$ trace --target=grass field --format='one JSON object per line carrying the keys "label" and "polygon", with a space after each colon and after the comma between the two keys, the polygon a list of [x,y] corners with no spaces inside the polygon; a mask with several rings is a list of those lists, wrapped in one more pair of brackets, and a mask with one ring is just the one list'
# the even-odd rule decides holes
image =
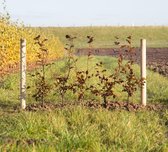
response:
{"label": "grass field", "polygon": [[51,152],[55,151],[62,152],[72,151],[76,152],[80,151],[81,152],[101,152],[108,152],[114,151],[118,152],[123,151],[131,152],[148,151],[153,151],[157,152],[161,151],[166,152],[168,149],[168,144],[167,133],[168,129],[165,123],[167,124],[168,115],[168,111],[161,114],[154,112],[147,112],[149,111],[140,112],[114,111],[110,111],[102,109],[94,110],[96,109],[90,109],[79,107],[74,107],[72,108],[66,108],[61,110],[47,111],[31,112],[9,113],[5,113],[0,110],[0,150],[3,151],[19,152],[23,151],[27,152],[31,151],[38,152]]}
{"label": "grass field", "polygon": [[63,43],[66,44],[65,34],[66,35],[67,34],[72,35],[77,37],[76,41],[75,42],[75,46],[78,48],[83,48],[88,47],[87,43],[86,42],[87,40],[85,36],[90,35],[95,37],[95,40],[93,44],[93,47],[98,48],[109,48],[114,47],[115,36],[116,36],[120,37],[122,41],[124,41],[126,37],[130,35],[132,36],[133,44],[134,46],[139,47],[140,43],[140,39],[144,38],[147,39],[147,46],[150,47],[158,48],[159,47],[163,48],[164,47],[168,47],[168,27],[156,26],[152,26],[142,27],[144,26],[138,27],[123,27],[125,26],[117,27],[110,27],[106,26],[108,27],[57,27],[37,28],[42,32],[55,34],[53,35],[58,36]]}
{"label": "grass field", "polygon": [[[119,110],[110,111],[105,109],[91,109],[78,106],[61,109],[56,109],[51,111],[23,112],[12,111],[12,107],[19,104],[19,74],[12,74],[6,78],[5,83],[2,83],[0,89],[0,146],[0,151],[12,151],[16,152],[25,151],[37,151],[51,152],[55,151],[62,152],[73,151],[75,152],[80,151],[87,152],[126,151],[130,152],[137,151],[168,151],[168,140],[167,135],[168,129],[167,125],[168,117],[168,111],[159,112],[149,111],[145,111],[131,112]],[[148,85],[148,102],[160,103],[168,101],[168,79],[156,73],[148,71],[147,79]],[[109,57],[94,57],[89,65],[91,69],[99,61],[103,61],[106,68],[110,71],[112,71],[116,65],[116,59]],[[52,75],[55,73],[64,73],[64,60],[58,61],[47,70],[47,77],[50,83],[53,83]],[[77,63],[78,68],[85,69],[86,61],[86,57],[81,57]],[[54,96],[50,94],[47,99],[47,101],[58,103],[60,99],[59,95]],[[33,88],[27,91],[28,94],[27,103],[35,102],[31,96],[33,92]],[[126,101],[126,95],[117,93],[120,96],[115,100]],[[68,93],[65,101],[69,102],[76,97]],[[139,93],[138,91],[132,99],[135,102],[139,102]],[[29,75],[27,77],[28,85],[34,84]],[[135,70],[138,76],[139,74],[139,69],[138,65],[135,65]],[[92,98],[89,94],[87,98]]]}
{"label": "grass field", "polygon": [[[168,110],[164,108],[162,109],[148,110],[142,107],[138,110],[126,108],[125,109],[120,108],[113,110],[104,106],[95,108],[78,104],[71,105],[68,103],[86,102],[92,101],[93,102],[105,103],[105,96],[95,96],[95,94],[88,91],[82,92],[85,95],[83,100],[78,100],[79,93],[73,93],[72,90],[68,90],[65,95],[65,99],[61,101],[61,94],[58,89],[54,88],[55,77],[59,75],[63,75],[67,74],[67,62],[64,61],[68,58],[60,58],[66,54],[64,48],[69,38],[69,43],[71,43],[71,39],[70,35],[77,37],[74,41],[75,48],[88,48],[87,36],[94,36],[93,48],[113,48],[116,36],[120,38],[119,41],[124,43],[126,38],[131,35],[132,37],[133,46],[139,47],[141,38],[147,39],[147,47],[162,48],[168,48],[168,27],[164,27],[160,26],[156,27],[149,26],[149,27],[86,27],[48,27],[30,28],[35,31],[31,32],[25,28],[20,29],[20,24],[11,22],[10,15],[4,16],[0,14],[0,25],[1,37],[0,42],[1,52],[0,73],[2,72],[0,83],[0,152],[92,152],[168,152]],[[39,105],[34,109],[21,110],[19,100],[20,75],[17,72],[8,74],[3,73],[6,67],[6,63],[10,61],[9,66],[14,63],[19,61],[19,52],[19,39],[24,36],[28,42],[27,49],[27,61],[31,63],[36,61],[36,53],[38,57],[38,63],[45,64],[44,51],[48,56],[48,51],[51,51],[49,55],[50,60],[59,59],[51,65],[45,66],[46,72],[39,68],[31,71],[27,71],[27,87],[30,88],[26,90],[27,96],[26,101],[27,107]],[[148,70],[147,73],[147,104],[156,104],[160,105],[167,104],[168,100],[168,78]],[[96,63],[103,62],[103,66],[106,70],[107,75],[111,75],[119,61],[115,58],[107,56],[100,57],[94,56],[89,63],[87,61],[86,57],[74,57],[78,59],[75,69],[84,70],[85,74],[93,70],[96,74],[95,67]],[[45,81],[43,76],[44,72],[46,77],[47,82],[52,88],[51,92],[46,96],[45,101],[51,106],[58,105],[58,108],[45,107],[42,108],[33,97],[34,93],[39,89]],[[115,92],[117,98],[107,97],[108,102],[118,101],[126,102],[129,96],[124,92],[122,87],[118,82],[113,91]],[[30,44],[34,45],[34,36],[36,40],[41,36],[45,35],[47,39],[36,42],[40,47],[41,52],[36,52],[37,48],[29,46]],[[129,98],[132,103],[140,103],[140,87],[133,96]],[[100,85],[96,82],[102,83],[98,77],[95,76],[86,83]],[[136,64],[133,68],[137,76],[140,76],[140,67]],[[75,76],[75,70],[70,76],[70,81],[74,82]],[[47,50],[42,43],[49,39]],[[5,12],[6,12],[6,5],[2,4]],[[40,87],[36,83],[40,78]],[[69,52],[74,46],[70,44]],[[87,64],[89,65],[89,69],[85,69]],[[81,83],[77,87],[79,92]],[[7,50],[4,46],[4,42],[8,48]],[[61,106],[65,103],[69,106]],[[37,73],[41,70],[43,74]],[[68,33],[67,39],[65,37]]]}

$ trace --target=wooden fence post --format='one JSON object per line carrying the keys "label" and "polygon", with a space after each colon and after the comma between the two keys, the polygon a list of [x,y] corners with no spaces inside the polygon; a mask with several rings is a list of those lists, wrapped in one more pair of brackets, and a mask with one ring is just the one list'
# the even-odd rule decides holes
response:
{"label": "wooden fence post", "polygon": [[141,104],[144,106],[146,106],[147,95],[146,92],[147,94],[146,87],[146,39],[141,39],[141,77],[144,81],[144,85],[142,85],[141,90]]}
{"label": "wooden fence post", "polygon": [[21,39],[20,42],[20,99],[21,109],[25,109],[26,107],[26,41],[25,39]]}

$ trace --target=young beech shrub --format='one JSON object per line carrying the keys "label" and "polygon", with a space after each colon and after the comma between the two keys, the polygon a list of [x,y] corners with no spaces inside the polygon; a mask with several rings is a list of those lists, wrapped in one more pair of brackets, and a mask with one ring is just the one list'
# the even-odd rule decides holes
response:
{"label": "young beech shrub", "polygon": [[[86,62],[86,69],[84,70],[79,69],[76,65],[75,63],[75,78],[73,86],[74,90],[73,88],[73,94],[74,92],[77,96],[77,100],[80,102],[84,100],[85,95],[88,90],[88,82],[93,76],[93,74],[91,74],[91,70],[89,68],[89,64],[92,57],[91,58],[91,54],[89,50],[87,57]],[[92,44],[94,39],[95,38],[91,36],[87,36],[87,42],[89,46],[89,49],[93,48],[92,47]]]}
{"label": "young beech shrub", "polygon": [[69,80],[71,77],[71,73],[74,68],[74,65],[77,61],[78,60],[74,58],[74,39],[75,39],[77,38],[69,35],[66,35],[66,40],[67,38],[68,42],[66,45],[65,50],[67,51],[66,64],[66,71],[63,75],[55,74],[54,76],[55,82],[54,84],[56,89],[56,93],[58,91],[61,97],[62,104],[64,102],[64,98],[67,91],[70,90],[74,90],[74,85],[69,82]]}
{"label": "young beech shrub", "polygon": [[[87,92],[88,88],[88,80],[92,78],[90,77],[94,76],[89,73],[91,73],[89,69],[89,62],[91,58],[91,54],[89,53],[88,52],[87,61],[86,70],[79,70],[75,70],[75,79],[73,85],[73,93],[77,94],[78,99],[77,99],[79,102],[84,100],[85,94]],[[75,68],[77,69],[77,67]]]}
{"label": "young beech shrub", "polygon": [[[105,105],[109,104],[108,103],[108,98],[111,97],[115,98],[116,96],[114,89],[116,85],[120,85],[122,87],[122,91],[127,93],[128,102],[137,90],[140,87],[144,84],[144,80],[136,76],[133,67],[134,62],[133,57],[135,50],[132,46],[132,39],[130,35],[126,39],[126,44],[121,44],[117,36],[115,44],[119,47],[118,64],[113,73],[109,73],[104,67],[102,62],[97,63],[95,69],[96,71],[89,69],[89,65],[91,57],[90,52],[87,57],[87,61],[86,70],[79,69],[77,66],[78,59],[74,57],[74,41],[76,37],[69,35],[65,35],[68,42],[65,49],[67,50],[65,73],[61,74],[55,74],[54,77],[55,79],[54,84],[55,88],[55,92],[58,92],[61,97],[62,102],[64,102],[65,95],[67,91],[71,91],[77,95],[77,100],[80,102],[84,100],[87,91],[96,96],[101,96]],[[39,68],[34,75],[32,75],[35,79],[35,92],[33,96],[36,100],[42,102],[44,105],[45,99],[50,92],[51,86],[47,83],[46,74],[46,66],[48,66],[48,59],[53,60],[63,56],[64,50],[62,45],[57,38],[48,36],[49,40],[45,39],[40,35],[34,38],[37,33],[33,30],[29,29],[18,23],[13,22],[10,20],[10,16],[8,13],[4,15],[0,14],[0,75],[0,83],[3,79],[3,78],[11,68],[16,68],[19,63],[19,41],[21,37],[26,38],[27,42],[27,50],[32,50],[27,52],[27,61],[31,63],[37,60],[37,64]],[[87,36],[87,42],[90,48],[92,48],[92,42],[94,41],[94,37],[90,36]],[[97,80],[96,84],[88,80],[95,79]],[[122,60],[126,58],[126,61]],[[49,54],[48,47],[50,51]]]}
{"label": "young beech shrub", "polygon": [[[116,99],[115,86],[122,86],[122,91],[127,93],[127,98],[128,103],[130,99],[137,90],[137,89],[143,85],[143,81],[135,75],[133,67],[134,61],[133,59],[134,49],[131,42],[131,36],[127,37],[126,42],[128,43],[121,45],[118,38],[116,36],[116,41],[115,43],[118,47],[118,62],[117,66],[114,70],[114,72],[109,72],[104,66],[103,62],[97,63],[93,71],[89,67],[91,57],[91,53],[88,53],[86,66],[85,70],[78,68],[77,63],[78,59],[74,55],[74,40],[77,38],[69,35],[65,35],[68,42],[66,46],[67,55],[65,59],[66,64],[65,68],[65,72],[62,74],[57,74],[59,73],[54,74],[54,80],[55,78],[54,84],[56,95],[60,94],[62,103],[64,103],[66,93],[70,91],[75,94],[76,94],[78,102],[83,103],[84,99],[85,99],[86,93],[90,93],[95,96],[100,96],[102,99],[105,106],[109,105],[108,104],[108,99],[111,97]],[[44,103],[46,97],[50,91],[51,87],[46,80],[46,70],[48,55],[48,50],[45,45],[46,39],[41,39],[40,35],[35,38],[36,43],[39,47],[39,51],[37,54],[38,59],[37,64],[41,67],[40,70],[35,73],[36,79],[36,90],[34,95],[35,99],[40,101]],[[90,48],[92,47],[93,37],[91,36],[87,36],[88,42]],[[91,79],[97,80],[96,82],[92,82]]]}
{"label": "young beech shrub", "polygon": [[[128,36],[126,40],[127,43],[123,45],[120,44],[119,39],[120,38],[116,37],[116,41],[115,43],[118,47],[119,45],[118,52],[118,64],[116,68],[115,67],[114,72],[109,74],[107,70],[103,67],[103,63],[101,62],[97,63],[96,66],[96,74],[94,75],[97,80],[97,84],[95,85],[90,85],[89,87],[89,91],[90,89],[91,93],[97,96],[101,96],[105,105],[105,107],[108,103],[107,99],[110,97],[116,98],[116,95],[114,91],[114,87],[117,85],[123,86],[122,87],[122,91],[127,93],[127,101],[128,103],[130,99],[137,90],[137,89],[143,85],[143,80],[136,76],[133,69],[135,49],[132,47],[131,36]],[[123,60],[125,59],[126,61]]]}
{"label": "young beech shrub", "polygon": [[91,93],[92,93],[97,96],[101,96],[103,99],[104,105],[106,106],[108,102],[107,103],[107,98],[110,96],[112,96],[114,99],[116,96],[113,90],[113,89],[116,83],[116,79],[114,79],[113,75],[110,75],[106,73],[108,71],[104,68],[103,67],[103,63],[101,62],[96,64],[96,71],[97,69],[95,76],[95,77],[99,79],[98,80],[97,85],[91,85],[90,87]]}
{"label": "young beech shrub", "polygon": [[114,73],[108,73],[107,68],[106,70],[103,66],[103,64],[104,63],[100,62],[96,64],[96,74],[94,75],[97,79],[97,84],[95,85],[90,85],[89,90],[90,88],[91,93],[97,96],[101,96],[103,100],[104,105],[107,106],[108,102],[108,97],[116,98],[117,95],[116,95],[114,91],[114,87],[118,84],[124,83],[123,82],[123,81],[119,76],[118,71],[119,73],[118,69],[120,66],[120,65],[116,68]]}
{"label": "young beech shrub", "polygon": [[[57,75],[55,77],[55,84],[56,88],[61,96],[61,99],[63,103],[64,101],[64,97],[67,92],[67,91],[71,91],[74,94],[76,94],[78,102],[80,102],[84,100],[85,94],[88,89],[87,82],[88,84],[88,81],[93,75],[94,74],[90,75],[89,62],[91,58],[91,56],[90,52],[88,53],[87,60],[86,70],[82,70],[77,67],[77,63],[78,59],[75,58],[74,53],[74,39],[76,39],[77,38],[69,35],[66,35],[66,40],[67,38],[68,42],[66,45],[67,55],[67,66],[66,64],[67,71],[63,76]],[[93,37],[91,36],[87,36],[88,41],[87,42],[89,45],[89,47],[90,49],[93,41]],[[73,80],[69,80],[73,77]],[[74,76],[71,75],[75,74],[75,76]]]}
{"label": "young beech shrub", "polygon": [[[119,51],[119,56],[118,61],[119,67],[118,69],[121,74],[122,74],[123,80],[121,84],[123,89],[122,91],[127,93],[127,101],[129,104],[130,99],[137,90],[139,88],[144,84],[144,80],[136,76],[134,72],[133,66],[135,61],[134,60],[136,52],[135,51],[134,47],[132,47],[132,40],[131,36],[128,36],[126,39],[126,44],[122,45],[119,44],[121,43],[117,41],[115,43],[116,45],[120,45]],[[123,57],[124,58],[126,59],[126,63],[124,65],[123,61]],[[117,39],[118,41],[118,38]]]}
{"label": "young beech shrub", "polygon": [[46,66],[50,65],[48,63],[48,50],[45,45],[45,44],[47,41],[47,39],[42,39],[40,35],[38,35],[38,36],[34,38],[35,42],[35,44],[39,47],[39,51],[37,53],[37,60],[38,58],[37,62],[36,62],[39,68],[35,73],[35,75],[31,75],[35,77],[35,94],[33,96],[36,100],[37,101],[41,102],[42,104],[43,105],[44,105],[45,99],[49,92],[50,92],[51,86],[47,83],[46,76]]}

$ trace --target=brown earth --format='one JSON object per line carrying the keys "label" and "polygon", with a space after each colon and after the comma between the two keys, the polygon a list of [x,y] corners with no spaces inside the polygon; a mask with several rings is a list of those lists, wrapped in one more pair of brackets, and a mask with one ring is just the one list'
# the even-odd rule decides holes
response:
{"label": "brown earth", "polygon": [[[163,75],[168,77],[168,48],[147,48],[147,64],[148,68]],[[97,48],[95,49],[83,48],[81,49],[77,49],[76,54],[76,55],[81,56],[82,56],[88,55],[89,51],[92,55],[101,56],[110,56],[117,57],[118,55],[118,50],[114,48]],[[13,73],[18,72],[19,66],[20,65],[15,65],[14,67],[6,69],[6,72],[4,73]],[[136,53],[134,57],[136,62],[139,64],[140,64],[140,50],[141,49],[137,48],[135,50]],[[28,71],[30,71],[38,67],[36,63],[28,63],[27,66]],[[48,64],[51,64],[55,61],[51,60],[53,61],[49,61]],[[54,60],[57,61],[59,60]]]}
{"label": "brown earth", "polygon": [[[165,76],[168,76],[168,48],[147,48],[147,64],[148,68]],[[76,54],[76,55],[81,56],[86,55],[90,52],[92,55],[101,56],[112,56],[117,57],[118,55],[118,50],[114,48],[101,48],[93,49],[84,48],[80,49],[77,49]],[[135,48],[135,51],[136,53],[134,57],[136,62],[139,64],[140,64],[140,53],[141,53],[139,48]]]}
{"label": "brown earth", "polygon": [[[144,107],[143,105],[137,103],[117,102],[112,102],[114,101],[109,102],[106,104],[101,103],[93,101],[88,101],[84,103],[56,103],[58,104],[52,103],[45,103],[42,105],[41,103],[31,104],[27,105],[26,110],[29,111],[37,111],[41,110],[43,111],[48,110],[50,111],[56,109],[61,109],[66,107],[67,108],[78,106],[82,106],[94,109],[104,108],[110,110],[119,110],[134,111],[142,111],[146,110],[153,111],[162,111],[168,108],[167,105],[163,104],[148,104],[148,105]],[[16,109],[18,108],[19,110],[18,106]]]}

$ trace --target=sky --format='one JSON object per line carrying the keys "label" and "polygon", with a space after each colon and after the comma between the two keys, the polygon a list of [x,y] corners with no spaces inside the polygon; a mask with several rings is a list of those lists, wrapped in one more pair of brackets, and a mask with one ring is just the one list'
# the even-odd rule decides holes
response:
{"label": "sky", "polygon": [[[168,0],[6,0],[7,9],[11,16],[13,20],[17,20],[22,21],[27,25],[36,26],[118,26],[125,25],[129,26],[154,25],[168,25]],[[2,11],[2,3],[0,3],[0,11]]]}

